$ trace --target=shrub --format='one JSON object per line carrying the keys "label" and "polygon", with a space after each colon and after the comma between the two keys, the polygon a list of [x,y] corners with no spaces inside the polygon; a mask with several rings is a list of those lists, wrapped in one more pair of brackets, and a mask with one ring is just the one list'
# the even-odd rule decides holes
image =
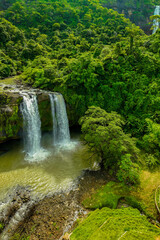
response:
{"label": "shrub", "polygon": [[135,184],[139,183],[140,179],[139,181],[139,166],[137,164],[133,163],[132,162],[130,156],[131,158],[130,154],[125,154],[127,155],[122,156],[121,161],[119,165],[119,169],[117,173],[117,176],[118,180],[126,184]]}

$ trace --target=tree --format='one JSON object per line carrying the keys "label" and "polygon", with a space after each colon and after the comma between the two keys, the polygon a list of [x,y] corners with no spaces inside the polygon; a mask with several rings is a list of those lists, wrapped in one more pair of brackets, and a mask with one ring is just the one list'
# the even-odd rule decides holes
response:
{"label": "tree", "polygon": [[130,154],[124,154],[126,155],[122,156],[121,162],[119,166],[119,169],[117,173],[117,177],[119,181],[124,182],[126,184],[134,184],[139,183],[139,168],[138,164],[132,162],[130,156],[131,158]]}
{"label": "tree", "polygon": [[[113,169],[117,171],[121,166],[121,160],[124,164],[124,156],[129,153],[131,157],[129,162],[125,161],[125,165],[133,166],[132,161],[136,161],[138,157],[138,150],[135,144],[135,140],[127,134],[125,134],[122,128],[124,122],[121,116],[115,112],[108,113],[104,110],[98,107],[91,106],[86,112],[85,116],[80,119],[80,123],[82,126],[83,139],[88,145],[91,151],[101,157],[102,163],[101,161],[101,166],[108,169],[108,168]],[[131,183],[135,182],[133,180]]]}
{"label": "tree", "polygon": [[149,119],[146,119],[146,120],[148,127],[148,131],[143,137],[143,144],[142,142],[143,147],[147,153],[152,154],[160,161],[160,124],[156,123]]}

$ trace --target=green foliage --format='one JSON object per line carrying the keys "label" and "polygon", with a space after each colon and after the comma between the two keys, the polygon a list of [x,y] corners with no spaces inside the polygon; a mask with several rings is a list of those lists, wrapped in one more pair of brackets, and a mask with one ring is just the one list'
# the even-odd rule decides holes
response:
{"label": "green foliage", "polygon": [[118,180],[125,183],[126,184],[135,184],[139,183],[139,166],[131,161],[130,154],[124,154],[126,155],[122,156],[118,172],[117,171],[117,176]]}
{"label": "green foliage", "polygon": [[160,230],[148,222],[147,218],[144,216],[142,216],[138,210],[130,208],[125,208],[113,210],[106,208],[100,210],[98,209],[90,213],[88,217],[74,230],[71,236],[71,240],[90,240],[94,239],[94,240],[117,239],[121,238],[123,235],[123,239],[137,239],[142,240],[140,239],[149,240],[154,239],[160,235]]}
{"label": "green foliage", "polygon": [[98,155],[102,160],[102,165],[106,168],[111,168],[117,171],[118,169],[117,175],[118,179],[126,184],[135,184],[139,182],[139,169],[137,165],[131,161],[135,161],[138,157],[138,150],[135,144],[135,140],[127,134],[125,134],[122,128],[124,124],[124,122],[121,116],[114,112],[108,113],[104,110],[98,107],[89,107],[85,114],[85,116],[80,119],[81,128],[84,140],[88,145],[90,149],[93,153]]}
{"label": "green foliage", "polygon": [[24,41],[24,34],[9,22],[6,20],[2,18],[1,20],[0,18],[0,78],[4,78],[10,76],[15,75],[18,70],[20,70],[21,64],[19,64],[18,60],[19,58],[18,53],[19,55],[23,47]]}
{"label": "green foliage", "polygon": [[19,130],[21,129],[22,125],[22,119],[19,110],[19,104],[22,100],[22,98],[21,98],[16,102],[18,103],[11,104],[9,110],[7,109],[4,110],[3,107],[4,106],[11,102],[11,98],[6,96],[2,94],[0,97],[1,99],[0,119],[0,125],[1,139],[10,138],[14,136],[14,137],[18,136]]}
{"label": "green foliage", "polygon": [[[106,4],[117,4],[116,0],[105,1],[81,0],[75,1],[69,0],[57,1],[59,0],[50,1],[44,0],[32,1],[24,0],[18,1],[9,0],[1,2],[5,10],[1,12],[0,27],[0,78],[4,78],[10,76],[22,73],[20,78],[27,84],[44,89],[59,91],[64,95],[69,111],[69,116],[71,125],[77,124],[79,118],[83,116],[88,107],[93,105],[98,106],[104,109],[108,112],[115,111],[126,119],[125,126],[125,132],[130,132],[132,136],[140,138],[147,133],[147,124],[145,119],[148,118],[158,122],[158,118],[160,111],[159,87],[160,43],[159,44],[160,30],[151,36],[146,36],[140,28],[136,26],[115,11],[105,8]],[[143,15],[149,11],[149,6],[153,6],[153,1],[148,0],[139,2],[140,1],[122,1],[122,6],[132,8],[134,4],[139,9],[143,9]],[[138,13],[133,12],[132,16],[142,17]]]}
{"label": "green foliage", "polygon": [[153,15],[155,5],[159,5],[160,3],[160,1],[158,0],[144,0],[146,1],[132,0],[129,1],[125,0],[121,1],[117,0],[100,0],[100,4],[101,2],[102,6],[106,6],[108,8],[116,8],[119,13],[124,14],[126,18],[128,18],[134,23],[137,25],[138,25],[148,33],[151,33],[149,24],[147,24],[147,21],[151,15]]}
{"label": "green foliage", "polygon": [[4,224],[2,223],[0,223],[0,234],[4,228]]}
{"label": "green foliage", "polygon": [[27,60],[33,60],[36,56],[43,55],[47,55],[50,50],[48,46],[47,50],[46,52],[46,48],[45,44],[41,45],[42,39],[42,37],[44,42],[44,36],[39,34],[38,38],[37,36],[38,42],[32,39],[28,40],[25,37],[24,33],[5,19],[1,17],[0,22],[0,78],[4,78],[10,76],[15,75],[23,70],[23,65],[27,64]]}
{"label": "green foliage", "polygon": [[[104,110],[98,107],[89,107],[84,117],[80,118],[80,123],[82,126],[83,139],[88,145],[91,151],[101,157],[103,166],[106,168],[112,168],[117,169],[120,164],[121,168],[121,180],[128,181],[122,178],[122,173],[124,166],[128,168],[132,162],[126,163],[122,155],[129,153],[131,154],[133,160],[135,160],[137,157],[138,150],[135,145],[135,140],[130,137],[129,135],[124,133],[122,127],[124,123],[121,116],[114,112],[108,113]],[[130,173],[131,175],[129,179],[127,179],[131,181],[130,183],[134,183],[134,177],[136,183],[135,171],[132,177],[132,170]],[[122,161],[122,167],[121,164],[121,159]],[[120,172],[119,175],[120,178]]]}
{"label": "green foliage", "polygon": [[7,136],[10,137],[15,136],[17,135],[19,130],[22,125],[21,118],[19,112],[19,107],[17,106],[13,106],[12,108],[12,112],[11,116],[4,116],[7,117],[5,129],[4,129],[6,133]]}
{"label": "green foliage", "polygon": [[129,191],[133,189],[131,188],[130,188],[122,183],[112,182],[113,181],[109,182],[105,185],[100,188],[88,198],[87,198],[81,203],[83,204],[85,208],[92,209],[94,209],[106,207],[114,209],[118,207],[117,206],[119,202],[122,203],[127,204],[131,207],[136,208],[142,213],[150,217],[153,217],[147,211],[145,206],[140,199],[135,197],[131,195],[132,191]]}
{"label": "green foliage", "polygon": [[146,121],[148,125],[148,132],[144,135],[143,139],[142,146],[148,154],[153,154],[153,156],[149,155],[147,159],[147,164],[151,167],[155,165],[156,165],[156,163],[160,161],[160,151],[160,125],[157,123],[156,123],[149,119],[146,120]]}
{"label": "green foliage", "polygon": [[31,84],[35,87],[44,88],[53,89],[54,79],[58,74],[55,69],[56,67],[56,61],[53,61],[48,58],[42,56],[34,59],[34,61],[29,64],[25,69],[23,74],[21,76],[24,81],[29,84]]}
{"label": "green foliage", "polygon": [[14,61],[11,60],[13,59],[11,59],[1,51],[0,52],[0,78],[5,78],[9,76],[15,75],[16,73],[16,65]]}
{"label": "green foliage", "polygon": [[129,196],[125,196],[125,200],[128,205],[139,210],[141,213],[146,213],[144,214],[148,216],[146,217],[150,217],[150,215],[146,212],[146,208],[142,202],[138,201],[135,197],[131,196],[127,195]]}
{"label": "green foliage", "polygon": [[[101,187],[93,193],[87,198],[83,200],[82,204],[83,204],[85,208],[91,209],[95,209],[99,208],[100,209],[103,207],[108,207],[113,209],[119,207],[125,205],[123,206],[129,205],[129,206],[137,209],[143,214],[150,218],[155,219],[155,216],[153,216],[153,210],[149,210],[145,201],[143,201],[143,197],[138,197],[136,192],[142,190],[138,190],[143,186],[140,185],[136,188],[130,187],[118,182],[111,182],[113,181],[109,182],[105,185]],[[153,209],[154,207],[153,195],[152,193],[148,200],[148,202],[153,202]],[[151,189],[151,193],[153,192]]]}
{"label": "green foliage", "polygon": [[145,157],[146,155],[146,163],[149,169],[154,169],[157,165],[158,167],[159,161],[158,160],[154,155],[150,154],[146,154]]}
{"label": "green foliage", "polygon": [[115,193],[117,189],[117,184],[113,182],[110,182],[108,183],[100,189],[94,194],[89,198],[85,199],[83,202],[84,207],[86,208],[93,209],[105,207],[112,208],[116,208],[119,200],[121,196]]}
{"label": "green foliage", "polygon": [[122,184],[113,182],[109,182],[104,186],[99,189],[98,190],[95,194],[92,194],[90,198],[85,199],[82,204],[83,204],[85,208],[94,209],[105,207],[116,209],[118,202],[120,198],[125,196],[128,192],[128,189],[124,186]]}

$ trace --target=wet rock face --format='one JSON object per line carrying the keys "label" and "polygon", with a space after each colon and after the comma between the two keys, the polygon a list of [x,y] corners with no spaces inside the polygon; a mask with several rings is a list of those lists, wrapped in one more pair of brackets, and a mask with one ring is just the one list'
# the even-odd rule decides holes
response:
{"label": "wet rock face", "polygon": [[4,225],[8,225],[10,220],[15,214],[22,206],[25,203],[29,201],[30,201],[30,192],[29,190],[18,186],[16,190],[15,188],[15,192],[8,196],[6,200],[3,201],[5,202],[1,202],[0,207],[1,210],[0,215],[0,223],[1,221]]}
{"label": "wet rock face", "polygon": [[38,101],[38,105],[39,111],[41,122],[41,127],[43,131],[52,131],[53,126],[53,122],[52,118],[51,109],[50,101],[48,93],[44,93],[46,92],[42,93],[38,93],[37,97]]}
{"label": "wet rock face", "polygon": [[38,201],[38,199],[31,197],[31,193],[30,193],[29,189],[22,187],[18,186],[14,189],[13,193],[8,196],[3,202],[0,202],[0,222],[2,226],[4,226],[2,233],[0,235],[0,239],[2,240],[6,240],[10,239],[10,238],[19,225],[23,223],[26,218],[27,217],[31,214],[32,210],[35,206]]}
{"label": "wet rock face", "polygon": [[13,138],[15,139],[20,137],[19,136],[20,131],[22,128],[22,118],[19,107],[21,102],[22,102],[22,97],[16,93],[12,93],[7,91],[3,91],[5,92],[0,93],[0,143],[10,139]]}
{"label": "wet rock face", "polygon": [[30,92],[31,91],[35,93],[36,93],[38,100],[38,104],[41,121],[41,125],[42,131],[51,131],[52,129],[52,119],[50,101],[48,94],[48,92],[43,91],[35,89],[28,89],[28,88],[21,85],[14,85],[16,86],[10,85],[0,84],[0,143],[4,142],[11,139],[16,139],[21,138],[23,129],[23,118],[20,109],[20,104],[22,103],[23,99],[22,94],[21,96],[22,91]]}

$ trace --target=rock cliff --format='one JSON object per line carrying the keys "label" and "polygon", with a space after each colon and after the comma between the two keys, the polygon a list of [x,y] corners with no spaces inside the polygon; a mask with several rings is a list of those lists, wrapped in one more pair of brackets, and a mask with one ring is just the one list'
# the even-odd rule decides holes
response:
{"label": "rock cliff", "polygon": [[23,120],[22,115],[20,109],[20,104],[22,103],[23,99],[21,92],[24,91],[28,92],[30,91],[34,91],[37,95],[39,111],[41,120],[41,125],[42,131],[48,131],[52,130],[52,123],[53,125],[52,119],[50,103],[48,92],[38,90],[30,89],[32,90],[27,89],[27,87],[25,91],[24,86],[14,86],[10,85],[0,84],[0,143],[4,142],[10,139],[16,139],[21,138],[22,134],[23,124]]}

